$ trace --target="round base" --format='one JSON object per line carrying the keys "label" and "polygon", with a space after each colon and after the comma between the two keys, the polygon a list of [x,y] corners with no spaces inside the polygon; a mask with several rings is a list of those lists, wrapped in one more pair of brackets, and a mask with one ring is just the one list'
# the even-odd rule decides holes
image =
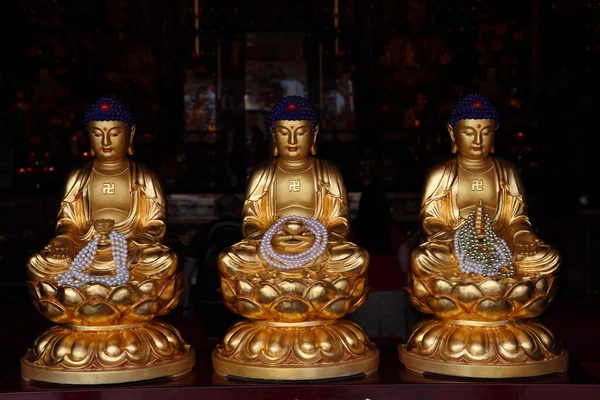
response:
{"label": "round base", "polygon": [[107,326],[79,326],[65,325],[52,327],[41,334],[35,341],[32,347],[21,360],[21,372],[23,379],[60,384],[92,385],[101,384],[110,384],[139,381],[183,375],[191,370],[195,363],[195,352],[183,340],[176,328],[166,323],[150,321],[142,324]]}
{"label": "round base", "polygon": [[351,377],[360,374],[368,375],[376,371],[379,363],[379,352],[376,348],[365,357],[360,359],[350,361],[334,363],[320,363],[312,365],[297,365],[275,366],[245,364],[220,357],[217,350],[213,350],[212,357],[213,368],[216,374],[224,376],[233,376],[247,379],[266,380],[287,381],[291,380],[295,381],[300,380],[321,380],[344,377]]}
{"label": "round base", "polygon": [[212,353],[213,368],[216,374],[247,379],[287,381],[308,380],[318,380],[356,376],[360,374],[369,374],[377,370],[379,359],[379,352],[368,338],[360,326],[354,322],[342,320],[293,323],[259,322],[243,321],[233,326],[225,336],[222,343]]}
{"label": "round base", "polygon": [[108,370],[90,371],[75,371],[51,369],[33,365],[27,362],[24,357],[21,361],[21,374],[23,379],[30,381],[36,381],[60,384],[79,385],[96,385],[124,383],[149,380],[168,377],[175,378],[189,373],[195,364],[195,351],[191,348],[187,353],[172,360],[161,364],[141,367],[130,367],[116,368]]}
{"label": "round base", "polygon": [[557,357],[552,359],[536,362],[530,362],[518,364],[494,365],[487,365],[467,363],[445,362],[422,358],[406,351],[405,345],[399,345],[399,358],[406,368],[419,374],[430,373],[449,376],[472,378],[502,379],[531,377],[563,372],[567,370],[568,362],[568,354],[565,350]]}
{"label": "round base", "polygon": [[526,320],[482,321],[428,319],[415,324],[406,344],[399,347],[399,359],[410,370],[421,373],[425,372],[443,375],[476,378],[507,378],[530,377],[562,372],[566,370],[568,365],[568,356],[550,330],[538,322]]}

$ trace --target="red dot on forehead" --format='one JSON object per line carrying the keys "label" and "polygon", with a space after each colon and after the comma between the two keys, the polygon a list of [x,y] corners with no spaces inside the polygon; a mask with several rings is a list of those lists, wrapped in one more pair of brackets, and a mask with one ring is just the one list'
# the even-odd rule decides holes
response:
{"label": "red dot on forehead", "polygon": [[110,104],[106,103],[102,103],[100,106],[100,110],[105,111],[110,111],[111,108]]}
{"label": "red dot on forehead", "polygon": [[477,128],[481,128],[481,124],[477,124]]}
{"label": "red dot on forehead", "polygon": [[473,102],[473,108],[480,109],[478,108],[483,108],[483,103],[480,101],[477,101]]}
{"label": "red dot on forehead", "polygon": [[291,129],[295,128],[293,127],[295,126],[291,125]]}
{"label": "red dot on forehead", "polygon": [[295,111],[297,107],[296,108],[296,104],[292,103],[290,103],[287,107],[287,109],[291,111]]}
{"label": "red dot on forehead", "polygon": [[106,131],[107,131],[107,127],[104,127],[103,130]]}

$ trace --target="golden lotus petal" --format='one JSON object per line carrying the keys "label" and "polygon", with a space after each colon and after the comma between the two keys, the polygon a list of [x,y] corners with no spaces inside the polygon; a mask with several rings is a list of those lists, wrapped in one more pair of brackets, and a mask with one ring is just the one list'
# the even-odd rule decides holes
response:
{"label": "golden lotus petal", "polygon": [[286,279],[277,283],[276,285],[282,295],[289,294],[294,294],[303,295],[308,285],[303,281],[298,279]]}
{"label": "golden lotus petal", "polygon": [[177,286],[178,280],[174,279],[173,279],[165,282],[164,281],[164,286],[160,289],[159,293],[159,297],[166,303],[168,302],[174,297],[177,290]]}
{"label": "golden lotus petal", "polygon": [[270,304],[275,300],[280,297],[280,294],[275,286],[265,282],[263,282],[255,287],[255,294],[253,297],[259,302],[263,304]]}
{"label": "golden lotus petal", "polygon": [[420,300],[423,300],[427,298],[430,294],[430,293],[426,286],[421,280],[417,279],[411,279],[410,283],[409,283],[408,287],[413,296],[414,296]]}
{"label": "golden lotus petal", "polygon": [[542,314],[544,310],[548,307],[549,303],[549,298],[545,296],[536,299],[519,311],[517,315],[522,318],[534,318]]}
{"label": "golden lotus petal", "polygon": [[335,319],[343,317],[344,315],[348,313],[352,305],[352,298],[345,296],[331,300],[327,305],[323,307],[319,314],[321,316],[328,319]]}
{"label": "golden lotus petal", "polygon": [[350,291],[350,285],[347,278],[345,276],[341,276],[336,279],[335,280],[332,284],[335,289],[337,293],[347,295]]}
{"label": "golden lotus petal", "polygon": [[258,355],[265,349],[270,338],[271,331],[268,329],[262,329],[257,331],[257,333],[253,336],[249,342],[248,347],[249,351],[254,355]]}
{"label": "golden lotus petal", "polygon": [[89,299],[101,299],[103,300],[107,298],[111,290],[111,288],[102,284],[98,283],[85,283],[81,288],[85,297]]}
{"label": "golden lotus petal", "polygon": [[484,295],[483,293],[477,285],[469,283],[459,283],[454,287],[453,291],[453,295],[459,300],[466,303],[470,303],[483,297]]}
{"label": "golden lotus petal", "polygon": [[237,312],[247,318],[252,319],[259,319],[259,320],[267,318],[269,314],[264,307],[247,298],[237,298],[235,304]]}
{"label": "golden lotus petal", "polygon": [[535,283],[535,289],[537,293],[545,293],[547,292],[550,285],[548,283],[548,279],[551,279],[544,276],[544,277],[539,278]]}
{"label": "golden lotus petal", "polygon": [[128,285],[124,285],[116,288],[109,294],[108,299],[111,302],[123,311],[133,304],[137,302],[140,298],[139,294],[134,290],[134,288]]}
{"label": "golden lotus petal", "polygon": [[264,351],[263,357],[267,359],[270,362],[276,363],[285,358],[289,352],[291,348],[292,338],[285,330],[279,330],[275,329],[270,332],[270,337]]}
{"label": "golden lotus petal", "polygon": [[435,295],[441,295],[448,294],[452,293],[453,287],[452,283],[446,280],[441,278],[429,280],[430,292]]}
{"label": "golden lotus petal", "polygon": [[513,286],[509,291],[507,297],[509,300],[518,305],[522,305],[529,301],[532,297],[534,293],[534,288],[532,283],[528,281],[523,281]]}
{"label": "golden lotus petal", "polygon": [[238,293],[242,294],[252,294],[254,287],[254,285],[250,282],[244,279],[238,279],[237,284],[237,289]]}
{"label": "golden lotus petal", "polygon": [[434,313],[442,318],[451,318],[461,314],[462,312],[461,308],[457,305],[454,299],[447,297],[436,297],[430,296],[427,300],[427,304]]}
{"label": "golden lotus petal", "polygon": [[232,284],[229,280],[225,279],[221,279],[220,282],[220,288],[221,294],[225,302],[234,302],[236,297],[236,294]]}
{"label": "golden lotus petal", "polygon": [[362,297],[365,293],[367,288],[366,285],[366,279],[362,278],[356,280],[355,285],[351,293],[351,294],[353,298],[357,298]]}
{"label": "golden lotus petal", "polygon": [[474,306],[475,313],[487,320],[493,321],[494,320],[500,320],[506,318],[513,310],[513,305],[506,299],[502,298],[497,300],[489,299],[484,299]]}
{"label": "golden lotus petal", "polygon": [[413,293],[408,292],[407,295],[409,301],[412,306],[420,312],[428,314],[433,314],[433,311],[425,304],[420,300],[411,294]]}
{"label": "golden lotus petal", "polygon": [[40,297],[47,298],[49,298],[53,297],[57,289],[51,282],[45,281],[39,281],[39,291]]}
{"label": "golden lotus petal", "polygon": [[320,308],[328,302],[335,296],[336,292],[332,285],[327,282],[315,282],[310,286],[306,292],[305,298],[311,302],[315,307]]}
{"label": "golden lotus petal", "polygon": [[82,302],[85,301],[85,298],[81,292],[77,289],[73,287],[67,287],[62,287],[58,289],[56,297],[59,302],[64,306],[68,308],[75,307]]}
{"label": "golden lotus petal", "polygon": [[28,296],[32,302],[36,303],[38,299],[39,301],[40,295],[38,291],[38,288],[32,284],[29,280],[26,284],[27,292],[28,292]]}
{"label": "golden lotus petal", "polygon": [[487,279],[480,283],[479,286],[483,293],[490,296],[503,296],[506,291],[506,281],[502,280]]}
{"label": "golden lotus petal", "polygon": [[41,312],[45,317],[56,323],[67,323],[72,321],[72,317],[62,306],[51,300],[47,300],[41,299],[38,304]]}
{"label": "golden lotus petal", "polygon": [[308,301],[302,298],[288,297],[282,297],[276,301],[272,307],[272,312],[276,313],[280,321],[287,322],[298,322],[306,320],[309,316],[314,315],[315,310]]}
{"label": "golden lotus petal", "polygon": [[137,285],[137,288],[142,295],[155,295],[158,293],[158,289],[156,286],[156,280],[152,279],[147,279]]}
{"label": "golden lotus petal", "polygon": [[446,353],[451,355],[451,358],[460,357],[465,349],[469,336],[469,330],[465,327],[459,326],[451,332],[446,342]]}
{"label": "golden lotus petal", "polygon": [[86,301],[78,306],[75,310],[75,317],[79,318],[89,325],[109,325],[116,324],[120,317],[120,313],[117,308],[104,301]]}
{"label": "golden lotus petal", "polygon": [[130,314],[134,315],[138,318],[145,320],[153,318],[157,314],[161,307],[162,301],[158,298],[151,298],[142,301],[132,307]]}

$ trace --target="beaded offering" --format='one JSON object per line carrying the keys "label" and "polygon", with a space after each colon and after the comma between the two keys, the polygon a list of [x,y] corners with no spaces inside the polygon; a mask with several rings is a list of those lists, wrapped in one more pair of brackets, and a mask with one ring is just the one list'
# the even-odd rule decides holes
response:
{"label": "beaded offering", "polygon": [[[505,277],[511,277],[514,273],[514,265],[512,261],[512,254],[506,242],[495,233],[492,227],[491,219],[487,212],[483,210],[478,214],[477,210],[473,210],[469,215],[464,225],[456,231],[454,238],[454,250],[461,270],[466,273],[473,273],[487,277],[494,277],[498,275]],[[479,223],[483,228],[483,233],[476,228]]]}
{"label": "beaded offering", "polygon": [[111,241],[112,253],[116,268],[116,275],[108,277],[96,277],[85,273],[84,271],[91,266],[97,251],[97,247],[100,239],[100,235],[96,235],[93,240],[84,247],[75,257],[69,270],[54,277],[59,286],[64,286],[79,287],[86,283],[101,283],[112,287],[125,284],[129,281],[130,273],[126,263],[128,251],[127,248],[127,241],[125,236],[112,230],[108,235]]}
{"label": "beaded offering", "polygon": [[[263,258],[271,265],[277,268],[285,270],[289,270],[301,268],[321,255],[325,250],[327,245],[328,235],[327,230],[323,224],[313,219],[296,216],[287,216],[278,221],[268,229],[264,235],[260,245],[260,251]],[[273,248],[271,243],[273,236],[283,228],[286,222],[291,220],[295,220],[303,222],[305,228],[315,236],[315,241],[311,247],[304,252],[296,254],[281,254],[276,252]]]}

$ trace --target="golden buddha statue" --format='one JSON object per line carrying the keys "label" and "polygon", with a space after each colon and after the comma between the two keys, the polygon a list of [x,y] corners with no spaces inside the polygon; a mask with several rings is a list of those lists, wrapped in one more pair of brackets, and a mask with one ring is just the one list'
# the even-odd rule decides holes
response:
{"label": "golden buddha statue", "polygon": [[539,323],[528,319],[538,316],[547,308],[557,289],[556,272],[560,263],[558,251],[533,234],[517,169],[507,161],[493,156],[495,132],[499,124],[496,108],[483,96],[473,94],[462,98],[452,111],[447,127],[452,141],[452,152],[459,154],[442,165],[434,168],[427,178],[419,217],[426,237],[423,243],[412,252],[407,292],[412,305],[421,312],[433,314],[437,317],[416,323],[406,344],[400,346],[400,359],[410,370],[467,377],[498,378],[534,376],[563,371],[567,368],[568,356],[549,330]]}
{"label": "golden buddha statue", "polygon": [[249,319],[233,326],[213,353],[213,366],[216,373],[254,379],[284,380],[326,379],[374,372],[378,364],[378,351],[358,325],[340,318],[360,307],[366,300],[368,255],[364,250],[347,241],[349,233],[349,209],[347,195],[340,172],[332,163],[316,158],[317,116],[311,104],[302,96],[288,96],[279,101],[271,111],[269,121],[275,145],[274,157],[254,169],[249,179],[242,215],[243,241],[220,253],[219,260],[222,296],[227,308]]}
{"label": "golden buddha statue", "polygon": [[56,235],[42,251],[31,258],[27,266],[30,279],[27,286],[34,305],[45,317],[58,324],[41,334],[22,360],[21,368],[23,379],[68,384],[98,384],[128,382],[180,375],[190,371],[195,362],[193,349],[185,343],[176,329],[168,324],[152,321],[155,316],[167,314],[176,306],[183,291],[181,277],[177,272],[177,255],[161,243],[165,235],[165,199],[157,176],[141,164],[127,157],[134,154],[133,140],[136,128],[128,109],[116,99],[102,97],[86,112],[85,121],[91,144],[92,162],[69,175],[58,218]]}

